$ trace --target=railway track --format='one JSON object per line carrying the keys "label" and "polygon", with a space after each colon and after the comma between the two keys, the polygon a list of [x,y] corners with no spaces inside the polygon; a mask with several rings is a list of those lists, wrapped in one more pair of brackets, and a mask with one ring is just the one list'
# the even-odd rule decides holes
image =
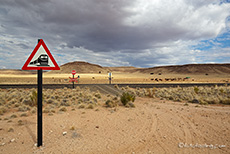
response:
{"label": "railway track", "polygon": [[[114,85],[118,85],[120,87],[124,87],[128,86],[132,88],[138,88],[136,87],[143,88],[151,88],[155,87],[156,88],[161,88],[178,87],[183,87],[200,86],[209,86],[209,87],[217,85],[217,86],[221,86],[230,85],[230,83],[166,83],[162,84],[76,84],[75,87],[75,89],[78,85],[80,88],[87,87],[98,87],[98,89],[103,88],[104,90],[106,86],[108,90],[108,87],[114,87]],[[17,88],[26,88],[28,89],[33,88],[37,88],[37,84],[0,84],[0,88],[2,89]],[[65,88],[72,88],[72,84],[42,84],[43,88],[50,89]]]}

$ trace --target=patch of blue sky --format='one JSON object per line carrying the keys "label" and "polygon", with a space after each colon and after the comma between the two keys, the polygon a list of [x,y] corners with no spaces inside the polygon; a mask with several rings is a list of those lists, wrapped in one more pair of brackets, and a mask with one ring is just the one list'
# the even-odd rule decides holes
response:
{"label": "patch of blue sky", "polygon": [[221,4],[226,3],[230,3],[230,0],[221,0],[220,3]]}
{"label": "patch of blue sky", "polygon": [[55,54],[58,56],[63,57],[65,55],[61,54]]}
{"label": "patch of blue sky", "polygon": [[213,39],[203,40],[202,40],[196,45],[191,46],[192,49],[194,50],[198,50],[205,51],[218,48],[226,48],[230,47],[230,31],[228,31],[224,33],[219,35],[219,36]]}

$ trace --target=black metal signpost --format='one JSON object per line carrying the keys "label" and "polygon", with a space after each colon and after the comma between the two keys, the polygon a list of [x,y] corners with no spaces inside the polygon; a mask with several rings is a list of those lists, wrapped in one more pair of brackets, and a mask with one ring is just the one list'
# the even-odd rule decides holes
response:
{"label": "black metal signpost", "polygon": [[[43,140],[42,135],[43,137],[42,132],[42,124],[43,126],[42,121],[42,73],[43,73],[42,69],[38,70],[37,71],[37,147],[42,146],[43,141],[42,138]],[[38,44],[40,40],[41,39],[38,39]]]}
{"label": "black metal signpost", "polygon": [[43,127],[42,120],[42,73],[43,73],[42,69],[41,69],[37,71],[38,75],[37,73],[38,80],[37,78],[38,83],[36,84],[38,84],[37,87],[38,87],[37,92],[37,144],[38,148],[40,146],[42,146],[42,135],[43,137],[42,132],[42,125]]}

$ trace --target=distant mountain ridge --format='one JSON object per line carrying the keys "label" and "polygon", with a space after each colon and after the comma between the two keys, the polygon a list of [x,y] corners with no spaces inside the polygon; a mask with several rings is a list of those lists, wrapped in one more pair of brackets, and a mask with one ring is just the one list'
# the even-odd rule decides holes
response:
{"label": "distant mountain ridge", "polygon": [[[160,66],[148,68],[138,68],[130,66],[112,67],[103,67],[99,65],[81,61],[74,61],[76,62],[71,62],[64,64],[60,66],[60,70],[53,70],[49,72],[45,72],[51,74],[68,74],[72,72],[72,70],[74,70],[78,73],[106,73],[111,72],[130,73],[150,73],[177,74],[225,74],[229,74],[230,76],[230,63],[222,64],[192,64],[178,65],[164,66]],[[0,69],[0,74],[36,74],[36,71],[26,71],[10,69]]]}
{"label": "distant mountain ridge", "polygon": [[60,66],[60,70],[51,71],[50,73],[69,73],[73,70],[76,70],[77,73],[107,73],[111,71],[111,72],[136,73],[156,73],[175,74],[230,74],[230,63],[224,64],[190,64],[180,65],[160,66],[148,68],[138,68],[130,66],[114,67],[103,67],[99,65],[86,62],[78,61],[74,61],[76,62],[70,62]]}
{"label": "distant mountain ridge", "polygon": [[183,65],[177,65],[165,66],[161,66],[149,68],[144,69],[140,70],[139,71],[139,72],[146,73],[154,72],[155,73],[159,73],[176,74],[230,74],[230,64],[187,64]]}

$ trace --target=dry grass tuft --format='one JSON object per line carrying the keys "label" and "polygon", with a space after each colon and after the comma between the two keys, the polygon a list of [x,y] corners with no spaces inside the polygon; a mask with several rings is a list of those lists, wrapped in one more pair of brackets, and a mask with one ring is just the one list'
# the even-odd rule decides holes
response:
{"label": "dry grass tuft", "polygon": [[19,116],[22,117],[27,117],[29,115],[27,113],[23,113]]}
{"label": "dry grass tuft", "polygon": [[19,105],[18,111],[23,112],[31,110],[30,109],[30,107],[25,105],[21,105],[20,107]]}
{"label": "dry grass tuft", "polygon": [[93,104],[89,104],[87,107],[87,109],[94,109],[94,105]]}
{"label": "dry grass tuft", "polygon": [[118,103],[116,101],[108,100],[105,102],[105,106],[111,108],[118,106]]}
{"label": "dry grass tuft", "polygon": [[80,104],[78,108],[81,109],[85,108],[85,105],[84,104]]}
{"label": "dry grass tuft", "polygon": [[9,128],[8,131],[9,132],[14,132],[14,129],[13,128]]}
{"label": "dry grass tuft", "polygon": [[[200,104],[204,105],[209,104],[226,104],[230,105],[230,87],[228,86],[224,86],[220,87],[217,86],[213,87],[189,87],[181,88],[183,87],[169,88],[148,88],[150,89],[139,88],[133,89],[135,94],[140,97],[142,97],[147,96],[153,98],[151,97],[163,98],[168,100],[179,101],[179,102],[186,101],[192,103]],[[126,88],[126,92],[130,92],[132,90]]]}
{"label": "dry grass tuft", "polygon": [[6,107],[0,107],[0,115],[2,115],[7,112],[7,111]]}
{"label": "dry grass tuft", "polygon": [[59,111],[66,112],[67,111],[66,107],[63,107],[59,109]]}
{"label": "dry grass tuft", "polygon": [[11,118],[17,118],[17,115],[14,114],[9,117]]}
{"label": "dry grass tuft", "polygon": [[69,128],[71,129],[69,130],[75,130],[75,127],[73,126]]}
{"label": "dry grass tuft", "polygon": [[18,120],[18,125],[24,125],[23,121],[22,120]]}

